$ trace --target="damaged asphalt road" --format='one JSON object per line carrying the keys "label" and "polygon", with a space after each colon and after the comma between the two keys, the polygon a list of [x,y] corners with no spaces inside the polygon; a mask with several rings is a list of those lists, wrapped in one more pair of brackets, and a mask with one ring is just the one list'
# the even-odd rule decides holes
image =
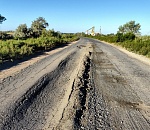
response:
{"label": "damaged asphalt road", "polygon": [[114,47],[96,40],[85,38],[81,38],[77,43],[70,46],[65,49],[47,57],[32,65],[22,70],[18,73],[1,80],[0,85],[0,129],[3,130],[116,130],[120,129],[125,130],[146,130],[150,129],[150,66],[138,60],[133,58]]}

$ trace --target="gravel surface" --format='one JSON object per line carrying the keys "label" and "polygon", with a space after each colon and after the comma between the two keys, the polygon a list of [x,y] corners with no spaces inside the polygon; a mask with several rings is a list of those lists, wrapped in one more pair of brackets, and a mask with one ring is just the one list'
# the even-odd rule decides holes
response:
{"label": "gravel surface", "polygon": [[33,64],[10,76],[5,78],[1,78],[0,83],[0,129],[3,130],[78,130],[116,130],[120,129],[127,130],[146,130],[150,129],[150,66],[142,61],[130,55],[125,51],[121,51],[116,47],[96,40],[85,38],[81,38],[78,42],[56,53],[45,57]]}

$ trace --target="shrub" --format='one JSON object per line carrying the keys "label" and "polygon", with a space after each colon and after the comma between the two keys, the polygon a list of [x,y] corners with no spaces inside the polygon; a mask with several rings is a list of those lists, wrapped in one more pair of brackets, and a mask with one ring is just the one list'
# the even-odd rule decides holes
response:
{"label": "shrub", "polygon": [[[59,34],[60,35],[59,37],[57,32],[55,35],[56,36],[51,36],[50,38],[49,34],[46,36],[45,34],[45,37],[43,36],[36,38],[29,38],[25,40],[12,40],[0,41],[0,61],[1,63],[6,60],[10,60],[13,61],[13,59],[24,58],[22,57],[27,56],[34,53],[38,51],[47,50],[60,45],[71,41],[78,40],[78,37],[72,34],[65,34],[65,37],[63,37]],[[49,33],[50,33],[51,32],[47,32]]]}

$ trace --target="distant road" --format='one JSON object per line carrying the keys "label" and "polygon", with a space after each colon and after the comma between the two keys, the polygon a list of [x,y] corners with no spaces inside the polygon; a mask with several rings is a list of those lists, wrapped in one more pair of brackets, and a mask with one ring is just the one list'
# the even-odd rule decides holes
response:
{"label": "distant road", "polygon": [[81,129],[86,130],[94,130],[101,129],[110,130],[108,129],[116,130],[120,129],[127,130],[146,130],[150,129],[150,66],[138,60],[131,57],[125,53],[110,45],[88,38],[81,38],[78,42],[52,55],[46,57],[22,70],[18,73],[1,80],[0,85],[0,129],[3,130],[77,130]]}

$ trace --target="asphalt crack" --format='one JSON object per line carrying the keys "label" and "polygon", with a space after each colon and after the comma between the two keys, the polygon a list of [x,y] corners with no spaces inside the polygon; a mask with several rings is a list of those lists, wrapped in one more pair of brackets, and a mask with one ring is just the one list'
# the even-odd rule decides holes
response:
{"label": "asphalt crack", "polygon": [[83,73],[81,78],[80,76],[80,83],[78,84],[79,88],[79,109],[76,110],[74,121],[75,127],[75,129],[80,129],[82,127],[81,120],[85,110],[86,110],[86,102],[87,94],[89,86],[89,81],[90,75],[89,75],[91,63],[91,60],[88,56],[86,60],[84,63],[84,66],[85,68]]}

